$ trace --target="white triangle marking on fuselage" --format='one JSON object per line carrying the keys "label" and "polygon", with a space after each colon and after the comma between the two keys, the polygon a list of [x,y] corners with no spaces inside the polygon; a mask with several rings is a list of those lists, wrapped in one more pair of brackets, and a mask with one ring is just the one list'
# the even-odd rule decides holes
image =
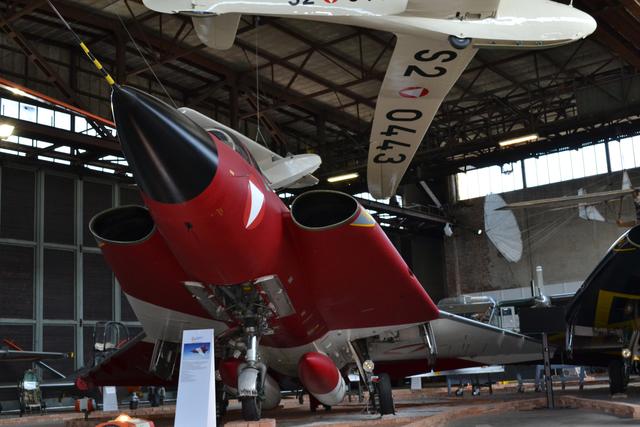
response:
{"label": "white triangle marking on fuselage", "polygon": [[249,228],[257,218],[263,206],[265,197],[263,193],[257,188],[253,182],[249,181],[249,190],[251,194],[251,207],[249,217],[247,221],[246,228]]}

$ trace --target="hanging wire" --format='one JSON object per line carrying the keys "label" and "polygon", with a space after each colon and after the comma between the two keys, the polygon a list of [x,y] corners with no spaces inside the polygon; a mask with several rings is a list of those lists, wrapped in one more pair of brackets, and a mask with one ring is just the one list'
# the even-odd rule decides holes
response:
{"label": "hanging wire", "polygon": [[133,37],[127,27],[126,24],[120,15],[118,14],[118,18],[127,35],[137,51],[149,70],[152,74],[157,82],[160,86],[163,91],[168,98],[176,109],[178,108],[176,103],[164,85],[161,81],[144,55]]}
{"label": "hanging wire", "polygon": [[260,18],[256,16],[255,19],[255,57],[256,91],[256,108],[257,126],[255,140],[257,141],[261,141],[268,147],[267,141],[261,131],[261,111],[260,102],[261,94],[260,90],[259,67],[259,40],[258,36],[259,24],[259,20]]}

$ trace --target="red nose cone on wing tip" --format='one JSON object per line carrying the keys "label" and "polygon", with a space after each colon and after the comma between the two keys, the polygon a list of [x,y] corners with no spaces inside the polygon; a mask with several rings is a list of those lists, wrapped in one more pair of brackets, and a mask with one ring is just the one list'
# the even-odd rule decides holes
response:
{"label": "red nose cone on wing tip", "polygon": [[338,386],[340,379],[340,375],[338,370],[333,361],[327,356],[323,354],[315,352],[310,352],[302,356],[299,362],[298,369],[299,378],[307,390],[313,394],[324,394],[329,393],[334,390]]}

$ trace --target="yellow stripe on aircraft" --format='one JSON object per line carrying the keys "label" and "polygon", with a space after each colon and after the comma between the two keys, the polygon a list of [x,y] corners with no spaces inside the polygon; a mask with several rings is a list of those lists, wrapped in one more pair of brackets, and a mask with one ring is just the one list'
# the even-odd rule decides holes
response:
{"label": "yellow stripe on aircraft", "polygon": [[361,212],[359,216],[349,225],[356,227],[369,227],[367,228],[375,227],[376,223],[373,217],[361,206]]}
{"label": "yellow stripe on aircraft", "polygon": [[[597,303],[595,312],[594,327],[606,328],[612,326],[608,322],[614,298],[623,298],[631,300],[640,300],[640,295],[636,295],[618,292],[604,290],[600,290],[598,294]],[[629,323],[627,322],[622,322],[621,325]]]}

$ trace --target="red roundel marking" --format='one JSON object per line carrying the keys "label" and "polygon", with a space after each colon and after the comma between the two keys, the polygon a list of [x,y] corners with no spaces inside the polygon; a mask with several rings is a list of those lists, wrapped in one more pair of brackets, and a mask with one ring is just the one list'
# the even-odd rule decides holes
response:
{"label": "red roundel marking", "polygon": [[400,96],[404,97],[405,98],[410,98],[414,99],[423,97],[428,95],[429,94],[429,90],[423,87],[409,87],[404,89],[403,89],[399,92]]}
{"label": "red roundel marking", "polygon": [[337,0],[325,0],[326,3],[333,4],[337,2]]}

